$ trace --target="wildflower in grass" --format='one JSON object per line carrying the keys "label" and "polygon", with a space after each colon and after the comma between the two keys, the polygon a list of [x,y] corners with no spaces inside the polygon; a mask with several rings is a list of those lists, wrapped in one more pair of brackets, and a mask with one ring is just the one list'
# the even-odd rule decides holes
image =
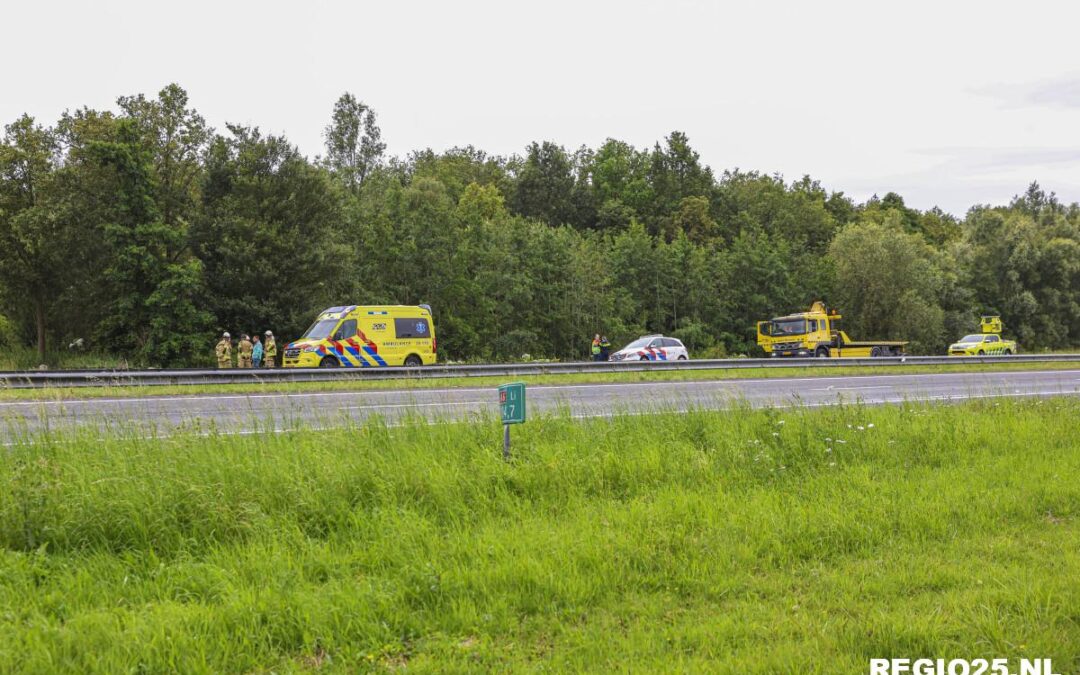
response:
{"label": "wildflower in grass", "polygon": [[831,453],[832,451],[832,447],[827,447],[825,451],[827,453]]}
{"label": "wildflower in grass", "polygon": [[875,425],[873,423],[869,423],[868,425],[867,423],[867,428],[869,429],[874,428]]}
{"label": "wildflower in grass", "polygon": [[858,431],[862,431],[866,428],[860,425],[856,427]]}
{"label": "wildflower in grass", "polygon": [[838,464],[834,461],[829,463],[829,466],[835,466]]}
{"label": "wildflower in grass", "polygon": [[774,437],[778,437],[780,434],[777,432],[772,432],[772,434]]}
{"label": "wildflower in grass", "polygon": [[842,439],[837,439],[836,442],[840,444],[846,444],[846,441]]}
{"label": "wildflower in grass", "polygon": [[779,425],[783,425],[785,424],[785,420],[780,420],[776,423]]}

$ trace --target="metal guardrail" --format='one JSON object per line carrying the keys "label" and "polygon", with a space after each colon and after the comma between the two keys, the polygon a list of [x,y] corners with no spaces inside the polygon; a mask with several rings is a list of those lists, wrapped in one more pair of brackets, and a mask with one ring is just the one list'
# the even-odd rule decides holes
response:
{"label": "metal guardrail", "polygon": [[358,369],[251,369],[100,370],[0,372],[0,390],[54,387],[148,386],[243,383],[358,381],[498,376],[549,375],[582,373],[699,370],[723,370],[783,367],[822,368],[849,366],[901,367],[921,365],[1080,362],[1080,354],[1022,354],[1024,355],[952,357],[942,356],[919,356],[864,358],[750,358],[676,361],[554,362],[478,365],[435,365],[416,368],[394,367]]}

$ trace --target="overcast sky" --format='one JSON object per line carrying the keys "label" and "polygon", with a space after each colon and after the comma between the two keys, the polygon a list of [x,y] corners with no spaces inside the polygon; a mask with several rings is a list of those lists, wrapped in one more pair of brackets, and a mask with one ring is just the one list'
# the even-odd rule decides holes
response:
{"label": "overcast sky", "polygon": [[896,190],[918,209],[936,205],[960,215],[973,203],[1005,203],[1034,179],[1066,201],[1080,201],[1080,54],[1075,35],[1080,9],[1075,3],[913,2],[709,2],[699,1],[387,2],[201,2],[7,0],[0,5],[4,64],[0,71],[0,117],[6,125],[24,111],[51,124],[65,108],[114,108],[117,95],[156,92],[172,81],[188,90],[193,105],[219,130],[227,120],[285,135],[311,157],[322,152],[322,134],[337,96],[347,90],[375,108],[391,154],[469,144],[496,154],[520,153],[532,140],[553,140],[571,149],[617,137],[642,148],[680,129],[716,173],[733,168],[783,174],[790,181],[805,174],[859,199]]}

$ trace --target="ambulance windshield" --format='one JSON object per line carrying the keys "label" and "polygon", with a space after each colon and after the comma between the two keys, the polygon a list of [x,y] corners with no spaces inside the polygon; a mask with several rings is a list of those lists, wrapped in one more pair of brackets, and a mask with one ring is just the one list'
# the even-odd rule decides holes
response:
{"label": "ambulance windshield", "polygon": [[319,340],[326,339],[332,333],[338,322],[336,319],[328,319],[315,322],[304,334],[302,339],[314,339]]}

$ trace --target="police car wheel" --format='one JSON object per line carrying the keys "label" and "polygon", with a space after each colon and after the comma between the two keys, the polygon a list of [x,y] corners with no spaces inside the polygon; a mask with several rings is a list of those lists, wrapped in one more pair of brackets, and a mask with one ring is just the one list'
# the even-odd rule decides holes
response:
{"label": "police car wheel", "polygon": [[407,367],[421,367],[422,363],[421,359],[415,355],[410,355],[405,359],[404,364]]}
{"label": "police car wheel", "polygon": [[319,367],[322,368],[336,368],[340,366],[339,362],[336,358],[329,356],[323,358],[320,362]]}

